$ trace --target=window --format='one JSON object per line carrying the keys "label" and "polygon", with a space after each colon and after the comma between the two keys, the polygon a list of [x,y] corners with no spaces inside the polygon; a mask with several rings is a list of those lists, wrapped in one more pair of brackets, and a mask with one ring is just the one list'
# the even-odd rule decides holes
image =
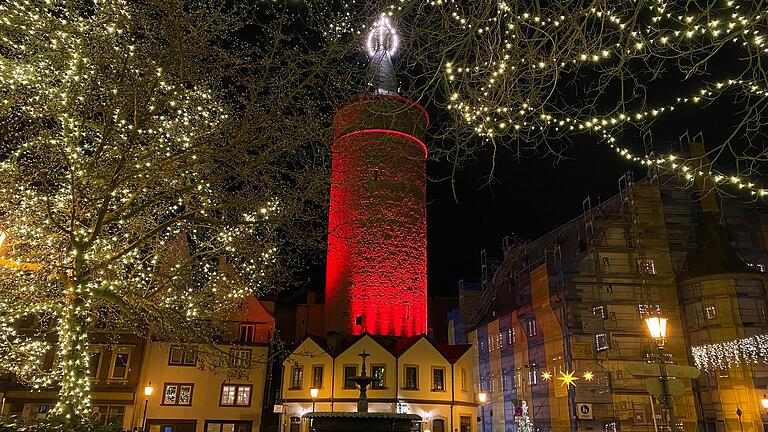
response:
{"label": "window", "polygon": [[127,348],[118,348],[113,351],[113,357],[112,370],[109,378],[116,379],[126,379],[128,374],[128,368],[130,359],[130,355],[131,351]]}
{"label": "window", "polygon": [[241,368],[249,368],[251,363],[251,350],[247,349],[236,349],[232,348],[234,349],[230,349],[230,367]]}
{"label": "window", "polygon": [[242,343],[251,343],[255,341],[256,328],[256,324],[240,324],[239,329],[239,335],[238,340]]}
{"label": "window", "polygon": [[291,384],[290,389],[301,389],[303,378],[303,368],[300,366],[295,366],[292,368],[291,379]]}
{"label": "window", "polygon": [[206,421],[205,432],[251,432],[252,422],[250,421],[233,421]]}
{"label": "window", "polygon": [[371,376],[379,380],[372,383],[372,389],[382,389],[386,388],[385,373],[385,365],[371,365]]}
{"label": "window", "polygon": [[357,365],[345,365],[344,368],[344,389],[354,389],[357,387],[354,381],[350,380],[357,375]]}
{"label": "window", "polygon": [[607,432],[616,432],[618,431],[616,422],[609,422],[604,424],[604,431]]}
{"label": "window", "polygon": [[437,367],[432,369],[432,391],[445,391],[445,369]]}
{"label": "window", "polygon": [[467,373],[466,368],[462,367],[460,371],[461,388],[462,392],[467,390]]}
{"label": "window", "polygon": [[605,306],[601,305],[592,308],[592,312],[593,316],[599,316],[603,319],[606,319]]}
{"label": "window", "polygon": [[94,411],[102,414],[98,422],[106,426],[113,425],[122,426],[123,422],[125,406],[100,406],[99,407],[95,407]]}
{"label": "window", "polygon": [[538,376],[537,371],[535,367],[535,365],[531,365],[531,366],[528,372],[529,378],[529,385],[537,385],[538,383]]}
{"label": "window", "polygon": [[460,416],[460,432],[471,432],[471,417],[469,416]]}
{"label": "window", "polygon": [[290,431],[288,432],[300,432],[301,426],[300,420],[301,421],[300,417],[294,416],[293,415],[290,419]]}
{"label": "window", "polygon": [[418,390],[418,366],[405,366],[405,389],[412,390]]}
{"label": "window", "polygon": [[170,365],[189,366],[196,366],[196,352],[193,348],[189,347],[179,346],[173,346],[170,348],[168,364]]}
{"label": "window", "polygon": [[714,305],[710,305],[705,308],[705,316],[707,320],[712,320],[716,318],[716,309]]}
{"label": "window", "polygon": [[641,321],[645,319],[648,315],[656,315],[660,314],[661,310],[660,305],[656,304],[639,304],[638,309]]}
{"label": "window", "polygon": [[323,386],[323,373],[324,369],[323,366],[313,366],[313,370],[312,387],[313,388],[321,389]]}
{"label": "window", "polygon": [[165,383],[164,385],[162,405],[172,405],[191,406],[192,404],[193,383]]}
{"label": "window", "polygon": [[602,351],[608,349],[609,347],[607,335],[605,333],[595,334],[595,340],[596,350],[598,351]]}
{"label": "window", "polygon": [[97,378],[99,374],[99,369],[100,369],[102,353],[101,349],[97,349],[99,350],[92,351],[88,353],[88,357],[89,377],[92,378]]}
{"label": "window", "polygon": [[536,324],[536,320],[532,318],[527,321],[528,336],[531,337],[536,336],[537,332]]}
{"label": "window", "polygon": [[656,273],[655,261],[652,259],[643,259],[638,262],[640,270],[641,273],[646,274],[655,275]]}
{"label": "window", "polygon": [[251,401],[252,385],[224,384],[222,387],[220,402],[220,406],[225,406],[248,407],[251,405]]}
{"label": "window", "polygon": [[445,432],[445,421],[442,419],[434,419],[432,423],[432,432]]}

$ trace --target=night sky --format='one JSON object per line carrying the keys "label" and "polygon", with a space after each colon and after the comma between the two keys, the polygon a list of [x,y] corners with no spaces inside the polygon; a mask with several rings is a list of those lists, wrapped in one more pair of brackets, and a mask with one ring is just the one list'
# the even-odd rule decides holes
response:
{"label": "night sky", "polygon": [[[571,159],[556,162],[551,158],[513,160],[511,153],[501,153],[497,158],[495,181],[489,184],[490,159],[487,155],[474,163],[466,164],[456,179],[458,203],[454,198],[449,181],[428,183],[428,287],[430,295],[456,295],[460,278],[470,282],[480,282],[480,252],[485,248],[490,258],[500,258],[502,240],[505,236],[514,234],[525,239],[531,240],[580,215],[584,199],[590,195],[595,203],[599,196],[604,200],[618,193],[618,178],[633,168],[637,179],[645,174],[636,164],[622,160],[605,144],[600,144],[586,137],[576,140],[568,155]],[[445,162],[431,162],[428,166],[428,175],[433,178],[450,172],[450,165]]]}

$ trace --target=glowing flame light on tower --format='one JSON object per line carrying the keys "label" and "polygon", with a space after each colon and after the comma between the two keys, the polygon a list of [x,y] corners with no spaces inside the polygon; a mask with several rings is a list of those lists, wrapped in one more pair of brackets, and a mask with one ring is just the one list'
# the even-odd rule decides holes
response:
{"label": "glowing flame light on tower", "polygon": [[396,30],[387,16],[382,15],[374,24],[368,34],[366,40],[366,50],[371,60],[369,67],[370,82],[379,94],[386,94],[390,95],[397,94],[398,85],[393,66],[392,57],[397,51],[400,44],[400,40]]}

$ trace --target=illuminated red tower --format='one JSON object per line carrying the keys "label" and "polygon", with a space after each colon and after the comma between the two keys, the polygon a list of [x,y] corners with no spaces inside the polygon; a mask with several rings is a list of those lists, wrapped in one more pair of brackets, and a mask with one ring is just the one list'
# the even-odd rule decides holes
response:
{"label": "illuminated red tower", "polygon": [[[426,148],[423,142],[428,116],[424,108],[395,94],[390,56],[394,46],[384,44],[385,38],[377,34],[378,45],[369,50],[375,64],[372,75],[377,94],[355,99],[340,108],[333,119],[334,135],[330,203],[325,305],[326,328],[345,334],[358,334],[366,332],[378,335],[408,336],[425,333],[427,328],[426,235]],[[396,36],[385,34],[389,42],[396,44]]]}
{"label": "illuminated red tower", "polygon": [[384,95],[375,95],[355,100],[342,107],[334,117],[334,135],[330,203],[325,305],[327,329],[346,334],[358,334],[366,331],[372,334],[406,336],[425,333],[427,324],[426,245],[426,176],[425,172],[426,148],[422,141],[428,118],[422,107],[399,97]]}

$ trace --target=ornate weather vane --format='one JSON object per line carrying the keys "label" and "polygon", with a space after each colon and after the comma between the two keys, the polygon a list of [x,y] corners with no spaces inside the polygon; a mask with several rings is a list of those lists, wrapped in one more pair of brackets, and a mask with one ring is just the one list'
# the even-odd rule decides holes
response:
{"label": "ornate weather vane", "polygon": [[381,15],[372,27],[367,36],[366,41],[366,51],[371,59],[369,66],[369,78],[377,93],[382,94],[397,94],[398,84],[394,71],[392,60],[392,56],[396,53],[399,47],[400,41],[398,34],[391,21],[387,16]]}

